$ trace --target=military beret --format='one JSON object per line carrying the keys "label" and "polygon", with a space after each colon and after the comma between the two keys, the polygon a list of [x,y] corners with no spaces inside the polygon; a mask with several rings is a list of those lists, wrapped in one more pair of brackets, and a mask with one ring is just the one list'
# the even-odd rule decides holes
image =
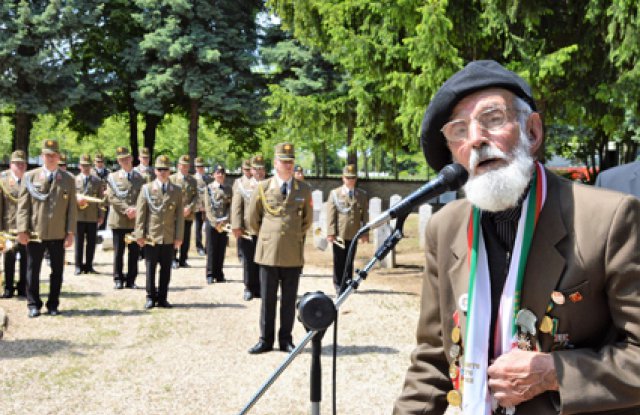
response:
{"label": "military beret", "polygon": [[438,90],[429,104],[424,115],[421,127],[421,146],[427,162],[433,168],[438,171],[452,160],[452,156],[447,145],[446,140],[440,130],[448,120],[455,105],[466,96],[480,90],[494,87],[507,89],[528,103],[535,112],[536,107],[530,86],[517,74],[508,70],[495,61],[489,60],[480,60],[471,62],[448,79]]}

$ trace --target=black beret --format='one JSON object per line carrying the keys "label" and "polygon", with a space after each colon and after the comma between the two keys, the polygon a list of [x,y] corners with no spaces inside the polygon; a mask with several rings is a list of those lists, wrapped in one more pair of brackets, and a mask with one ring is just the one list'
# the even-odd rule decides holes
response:
{"label": "black beret", "polygon": [[440,130],[449,119],[451,112],[456,104],[466,96],[474,92],[491,87],[497,87],[507,89],[530,104],[531,108],[535,111],[536,107],[530,87],[521,77],[492,60],[471,61],[461,70],[449,78],[436,93],[426,110],[421,127],[421,144],[427,163],[437,171],[452,161],[452,156],[447,146],[445,138]]}

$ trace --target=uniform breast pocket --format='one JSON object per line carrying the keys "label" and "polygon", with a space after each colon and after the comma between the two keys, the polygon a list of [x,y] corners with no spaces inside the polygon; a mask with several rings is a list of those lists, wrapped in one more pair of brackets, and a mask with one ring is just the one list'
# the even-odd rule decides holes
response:
{"label": "uniform breast pocket", "polygon": [[606,298],[603,292],[598,292],[588,280],[584,280],[575,284],[558,287],[552,300],[554,304],[550,314],[557,322],[556,336],[566,336],[566,344],[578,346],[590,341],[606,332],[611,320]]}

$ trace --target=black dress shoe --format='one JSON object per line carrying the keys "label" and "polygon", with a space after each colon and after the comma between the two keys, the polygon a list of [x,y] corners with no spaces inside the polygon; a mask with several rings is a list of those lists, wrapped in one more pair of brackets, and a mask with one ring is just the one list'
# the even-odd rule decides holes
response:
{"label": "black dress shoe", "polygon": [[56,309],[49,309],[47,312],[48,315],[52,316],[56,316],[60,315],[60,312]]}
{"label": "black dress shoe", "polygon": [[140,287],[138,286],[134,283],[130,284],[128,282],[125,286],[125,288],[130,289],[137,289]]}
{"label": "black dress shoe", "polygon": [[144,306],[145,309],[150,309],[154,307],[155,305],[153,300],[149,299],[147,299]]}
{"label": "black dress shoe", "polygon": [[0,297],[0,298],[9,299],[13,297],[13,292],[9,290],[5,290],[3,294]]}
{"label": "black dress shoe", "polygon": [[280,350],[284,352],[290,353],[295,349],[295,345],[291,342],[288,342],[284,344],[280,344]]}
{"label": "black dress shoe", "polygon": [[214,282],[214,278],[211,276],[207,276],[207,284],[213,284]]}
{"label": "black dress shoe", "polygon": [[199,247],[197,251],[199,256],[206,256],[206,253],[204,249]]}
{"label": "black dress shoe", "polygon": [[179,266],[178,262],[174,260],[172,263],[172,269],[178,269],[179,267]]}
{"label": "black dress shoe", "polygon": [[186,262],[181,262],[180,264],[179,262],[179,267],[182,268],[190,268],[191,266]]}
{"label": "black dress shoe", "polygon": [[26,292],[24,291],[18,290],[17,292],[17,296],[20,297],[26,297]]}
{"label": "black dress shoe", "polygon": [[166,300],[162,300],[157,302],[157,306],[163,308],[172,308],[173,306]]}
{"label": "black dress shoe", "polygon": [[80,275],[82,273],[82,269],[78,267],[76,267],[74,271],[74,275]]}
{"label": "black dress shoe", "polygon": [[91,268],[87,268],[85,271],[86,274],[98,274],[98,273],[92,266]]}
{"label": "black dress shoe", "polygon": [[40,316],[41,314],[39,310],[35,308],[30,308],[28,314],[29,318],[35,318]]}
{"label": "black dress shoe", "polygon": [[244,295],[243,297],[245,301],[251,301],[253,299],[253,295],[251,291],[247,289],[244,290]]}
{"label": "black dress shoe", "polygon": [[222,277],[220,278],[216,278],[216,282],[219,283],[223,283],[227,282],[226,278]]}
{"label": "black dress shoe", "polygon": [[124,287],[124,285],[122,281],[120,280],[116,280],[115,283],[114,288],[117,289],[123,289]]}
{"label": "black dress shoe", "polygon": [[259,354],[267,352],[274,350],[273,349],[272,345],[269,345],[265,342],[261,340],[258,343],[248,350],[249,355],[250,354]]}

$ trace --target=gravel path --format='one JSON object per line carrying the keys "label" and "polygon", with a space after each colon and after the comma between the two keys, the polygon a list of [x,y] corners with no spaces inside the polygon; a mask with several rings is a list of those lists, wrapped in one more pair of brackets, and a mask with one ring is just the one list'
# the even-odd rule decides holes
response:
{"label": "gravel path", "polygon": [[[237,414],[287,355],[279,351],[253,356],[246,352],[259,338],[259,301],[244,302],[241,271],[233,242],[227,252],[225,271],[229,283],[206,285],[204,275],[204,259],[192,253],[191,268],[173,271],[169,295],[174,308],[144,311],[145,290],[114,290],[111,275],[111,252],[97,251],[96,269],[103,274],[73,276],[73,265],[66,267],[60,307],[62,316],[28,319],[26,302],[20,299],[0,300],[10,322],[0,343],[0,414]],[[418,311],[421,255],[415,252],[416,241],[406,245],[414,253],[399,254],[397,262],[409,265],[391,270],[373,272],[360,288],[340,309],[338,373],[338,414],[388,414],[401,387],[413,344]],[[309,383],[310,343],[251,410],[249,414],[309,414]],[[307,259],[299,293],[321,290],[330,293],[332,289],[330,273],[331,253],[316,251],[308,242]],[[331,356],[333,333],[332,327],[323,340],[323,384],[321,414],[331,414]],[[358,267],[372,256],[372,245],[360,247]],[[296,344],[306,335],[303,326],[297,321],[293,334]],[[144,284],[144,266],[141,262],[140,286]],[[49,287],[45,277],[43,288],[44,298]],[[70,250],[66,258],[74,257]]]}

